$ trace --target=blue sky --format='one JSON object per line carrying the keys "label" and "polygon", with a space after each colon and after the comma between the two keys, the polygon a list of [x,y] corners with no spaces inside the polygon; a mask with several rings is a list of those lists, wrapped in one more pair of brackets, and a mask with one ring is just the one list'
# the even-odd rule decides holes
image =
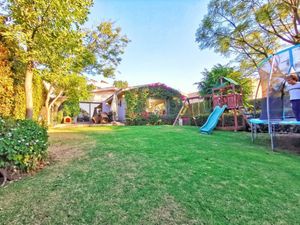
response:
{"label": "blue sky", "polygon": [[161,82],[184,92],[192,92],[197,90],[193,84],[201,79],[201,73],[205,68],[209,69],[214,65],[218,63],[226,64],[229,60],[215,53],[211,50],[200,51],[195,40],[195,33],[202,18],[206,14],[207,8],[208,0],[96,0],[88,21],[89,26],[98,24],[102,21],[107,20],[114,21],[116,25],[121,27],[124,34],[126,34],[131,41],[126,49],[123,59],[116,75],[116,79],[121,80],[127,80],[130,85],[135,85],[156,82]]}

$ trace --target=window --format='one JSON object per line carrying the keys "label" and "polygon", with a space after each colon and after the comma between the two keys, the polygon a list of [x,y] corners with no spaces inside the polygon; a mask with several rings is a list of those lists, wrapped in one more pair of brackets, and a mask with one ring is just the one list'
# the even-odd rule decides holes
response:
{"label": "window", "polygon": [[150,97],[147,101],[147,105],[146,112],[150,113],[154,113],[157,114],[162,115],[166,114],[166,100],[162,99],[151,99]]}

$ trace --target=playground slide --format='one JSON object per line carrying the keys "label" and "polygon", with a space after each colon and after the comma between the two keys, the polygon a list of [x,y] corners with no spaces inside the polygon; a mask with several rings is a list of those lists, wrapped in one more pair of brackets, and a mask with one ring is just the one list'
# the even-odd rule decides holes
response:
{"label": "playground slide", "polygon": [[216,126],[220,117],[223,113],[225,109],[228,106],[224,105],[223,106],[222,108],[218,106],[215,107],[213,112],[211,113],[206,122],[200,129],[200,132],[203,133],[210,134]]}

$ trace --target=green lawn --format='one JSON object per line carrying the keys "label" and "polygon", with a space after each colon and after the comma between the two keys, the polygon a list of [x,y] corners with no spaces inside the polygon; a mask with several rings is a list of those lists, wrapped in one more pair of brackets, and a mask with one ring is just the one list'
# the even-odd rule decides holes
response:
{"label": "green lawn", "polygon": [[292,154],[271,152],[263,142],[252,144],[248,133],[216,132],[211,135],[200,135],[196,127],[145,126],[143,127],[114,127],[80,128],[65,130],[53,130],[50,134],[52,146],[50,150],[55,162],[36,174],[10,184],[0,190],[0,224],[156,224],[290,224],[300,224],[300,157]]}

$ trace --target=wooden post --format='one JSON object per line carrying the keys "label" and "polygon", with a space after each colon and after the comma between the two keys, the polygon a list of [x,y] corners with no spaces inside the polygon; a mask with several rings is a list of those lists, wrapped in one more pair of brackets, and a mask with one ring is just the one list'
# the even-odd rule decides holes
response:
{"label": "wooden post", "polygon": [[221,121],[222,119],[222,127],[224,127],[225,126],[224,113],[222,115]]}
{"label": "wooden post", "polygon": [[194,119],[193,110],[193,105],[192,108],[189,100],[187,97],[188,108],[189,107],[190,114],[194,122],[195,126],[198,126],[195,117]]}
{"label": "wooden post", "polygon": [[178,114],[173,124],[173,126],[175,126],[180,116],[180,115],[182,112],[184,110],[187,99],[183,102],[183,104],[179,112],[178,113]]}
{"label": "wooden post", "polygon": [[236,132],[238,130],[238,126],[237,113],[236,108],[234,108],[234,120],[235,126],[234,131]]}

